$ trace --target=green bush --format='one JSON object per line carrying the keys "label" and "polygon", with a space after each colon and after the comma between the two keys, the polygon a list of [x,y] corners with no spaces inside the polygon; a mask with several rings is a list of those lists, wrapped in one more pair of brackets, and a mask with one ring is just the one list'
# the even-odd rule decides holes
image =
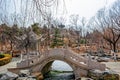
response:
{"label": "green bush", "polygon": [[2,54],[5,56],[2,58],[0,58],[0,66],[4,65],[10,62],[12,58],[12,56],[8,54]]}
{"label": "green bush", "polygon": [[4,58],[5,57],[4,54],[0,54],[0,58]]}
{"label": "green bush", "polygon": [[109,75],[104,75],[104,79],[102,80],[119,80],[119,75],[117,74],[107,74]]}
{"label": "green bush", "polygon": [[85,39],[81,39],[80,42],[81,44],[85,44],[86,42],[86,40]]}

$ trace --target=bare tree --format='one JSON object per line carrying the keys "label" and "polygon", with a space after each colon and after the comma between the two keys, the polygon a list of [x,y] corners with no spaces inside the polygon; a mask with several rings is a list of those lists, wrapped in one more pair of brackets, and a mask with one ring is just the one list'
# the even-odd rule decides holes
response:
{"label": "bare tree", "polygon": [[[73,27],[73,29],[74,29],[77,36],[77,42],[79,48],[80,45],[82,36],[86,35],[85,34],[85,30],[86,20],[84,17],[79,17],[79,15],[71,15],[70,17],[70,21],[71,25],[70,23],[71,27]],[[85,39],[86,39],[86,38],[85,37]]]}
{"label": "bare tree", "polygon": [[104,16],[108,14],[105,14],[105,10],[103,8],[101,12],[100,10],[95,18],[96,25],[101,33],[101,34],[106,41],[110,43],[109,44],[113,47],[113,51],[116,52],[116,45],[120,37],[120,33],[118,32],[116,32],[115,28],[116,26],[113,19],[112,19],[108,16]]}
{"label": "bare tree", "polygon": [[120,32],[120,4],[119,6],[120,0],[117,0],[112,6],[109,10],[109,17],[112,19],[116,26],[114,28]]}
{"label": "bare tree", "polygon": [[79,48],[80,44],[80,40],[82,32],[82,27],[80,27],[79,22],[79,16],[77,15],[71,15],[70,18],[70,26],[74,28],[72,29],[74,29],[76,34],[77,34],[77,45]]}

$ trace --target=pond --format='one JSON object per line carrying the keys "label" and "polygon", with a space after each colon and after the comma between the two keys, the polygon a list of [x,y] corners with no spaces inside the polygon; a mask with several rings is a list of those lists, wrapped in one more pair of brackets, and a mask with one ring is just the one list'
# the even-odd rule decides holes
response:
{"label": "pond", "polygon": [[44,80],[73,80],[75,79],[72,68],[66,63],[62,61],[56,60],[55,60],[52,65],[51,67],[52,67],[51,71],[44,75],[44,79],[45,78]]}

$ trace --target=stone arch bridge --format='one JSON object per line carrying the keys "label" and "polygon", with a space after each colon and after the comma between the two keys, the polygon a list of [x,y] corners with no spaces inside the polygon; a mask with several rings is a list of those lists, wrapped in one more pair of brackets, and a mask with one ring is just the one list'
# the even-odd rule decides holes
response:
{"label": "stone arch bridge", "polygon": [[60,60],[65,62],[69,64],[73,70],[73,72],[75,76],[75,78],[78,78],[82,76],[87,76],[88,70],[96,69],[104,71],[106,67],[105,64],[102,64],[91,60],[83,57],[69,49],[63,49],[59,48],[61,49],[57,48],[59,49],[54,49],[45,51],[38,56],[33,57],[27,60],[22,61],[18,63],[17,64],[17,68],[22,69],[29,69],[30,72],[36,72],[41,71],[43,74],[47,72],[48,71],[49,71],[51,64],[54,60]]}

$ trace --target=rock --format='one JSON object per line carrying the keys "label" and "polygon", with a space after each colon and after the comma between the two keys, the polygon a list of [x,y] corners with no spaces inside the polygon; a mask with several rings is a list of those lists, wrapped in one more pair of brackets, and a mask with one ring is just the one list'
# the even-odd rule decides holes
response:
{"label": "rock", "polygon": [[81,80],[81,78],[76,78],[78,79],[74,79],[77,80]]}
{"label": "rock", "polygon": [[83,77],[82,76],[81,80],[92,80],[94,79]]}
{"label": "rock", "polygon": [[109,70],[105,71],[103,73],[103,79],[106,80],[119,80],[119,76],[116,72]]}
{"label": "rock", "polygon": [[3,75],[4,74],[0,74],[0,79]]}
{"label": "rock", "polygon": [[25,75],[30,75],[30,74],[29,70],[20,70],[20,73],[27,74]]}
{"label": "rock", "polygon": [[4,74],[0,79],[1,80],[14,80],[16,78],[14,77],[9,77],[8,75]]}
{"label": "rock", "polygon": [[20,72],[19,77],[27,77],[27,74],[21,73]]}
{"label": "rock", "polygon": [[95,80],[119,80],[119,75],[118,74],[114,72],[109,70],[105,71],[95,70],[90,70],[88,73],[88,77],[89,77]]}
{"label": "rock", "polygon": [[3,74],[0,79],[1,80],[14,80],[17,76],[18,78],[18,75],[10,72],[6,72],[8,73]]}
{"label": "rock", "polygon": [[103,75],[103,80],[119,80],[119,75],[117,74],[107,74]]}
{"label": "rock", "polygon": [[107,62],[111,59],[110,58],[102,57],[100,57],[96,60],[99,62]]}
{"label": "rock", "polygon": [[31,74],[32,76],[37,78],[37,80],[43,80],[44,77],[43,76],[41,72],[36,72]]}
{"label": "rock", "polygon": [[10,77],[18,77],[18,75],[14,73],[10,72],[7,72],[6,75],[8,75]]}
{"label": "rock", "polygon": [[89,77],[93,79],[98,80],[101,75],[102,77],[103,72],[102,74],[102,71],[98,70],[90,70],[88,73],[88,77]]}
{"label": "rock", "polygon": [[1,78],[0,79],[0,80],[4,80],[9,79],[9,78],[10,77],[5,74],[3,74]]}
{"label": "rock", "polygon": [[28,77],[30,74],[29,70],[20,70],[19,77]]}
{"label": "rock", "polygon": [[37,80],[35,78],[29,77],[20,77],[15,80]]}

